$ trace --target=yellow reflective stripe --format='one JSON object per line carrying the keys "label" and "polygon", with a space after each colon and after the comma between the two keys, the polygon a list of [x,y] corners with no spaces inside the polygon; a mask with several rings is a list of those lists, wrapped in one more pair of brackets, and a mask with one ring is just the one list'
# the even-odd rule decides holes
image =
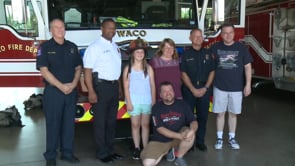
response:
{"label": "yellow reflective stripe", "polygon": [[128,112],[127,112],[120,118],[123,119],[130,118],[130,116]]}
{"label": "yellow reflective stripe", "polygon": [[213,104],[210,100],[209,107],[209,112],[212,112],[213,110]]}
{"label": "yellow reflective stripe", "polygon": [[[76,118],[76,122],[82,122],[91,121],[93,117],[93,114],[92,116],[89,110],[91,107],[84,113],[84,115],[80,118]],[[123,108],[125,106],[125,102],[123,101],[119,101],[118,112],[121,110],[122,112],[122,110],[125,111],[121,117],[119,118],[121,119],[130,118],[130,116],[127,111]],[[87,104],[78,104],[81,106],[85,109],[85,105]]]}
{"label": "yellow reflective stripe", "polygon": [[125,102],[123,101],[119,101],[119,106],[118,110],[120,110],[125,104]]}
{"label": "yellow reflective stripe", "polygon": [[82,117],[77,121],[81,122],[90,121],[91,120],[93,116],[91,115],[89,110],[88,110],[84,113],[83,117]]}
{"label": "yellow reflective stripe", "polygon": [[[77,118],[76,121],[80,122],[84,122],[91,121],[93,117],[90,113],[90,112],[88,109],[81,118]],[[129,113],[125,110],[126,112],[119,118],[122,119],[130,118],[130,117]],[[125,106],[125,102],[123,101],[121,101],[119,102],[118,113],[120,109]],[[213,106],[213,104],[210,100],[209,111],[210,112],[212,112]],[[80,104],[84,109],[85,109],[84,104]]]}

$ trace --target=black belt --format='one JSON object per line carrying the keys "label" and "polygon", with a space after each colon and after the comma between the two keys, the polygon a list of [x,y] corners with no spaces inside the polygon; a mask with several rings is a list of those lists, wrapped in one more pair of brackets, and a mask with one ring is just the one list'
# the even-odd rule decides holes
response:
{"label": "black belt", "polygon": [[100,83],[114,84],[117,83],[117,80],[110,80],[98,79],[97,82]]}
{"label": "black belt", "polygon": [[200,81],[196,81],[196,84],[194,85],[198,85],[202,86],[206,84],[206,82]]}

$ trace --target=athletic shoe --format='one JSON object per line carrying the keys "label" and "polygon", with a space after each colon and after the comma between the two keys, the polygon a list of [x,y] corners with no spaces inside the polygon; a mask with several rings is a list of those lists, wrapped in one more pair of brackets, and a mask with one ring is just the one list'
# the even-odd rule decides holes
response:
{"label": "athletic shoe", "polygon": [[216,150],[218,150],[222,149],[223,145],[223,140],[220,138],[218,138],[215,145],[214,146]]}
{"label": "athletic shoe", "polygon": [[199,150],[204,152],[207,151],[207,146],[204,144],[196,144],[196,146]]}
{"label": "athletic shoe", "polygon": [[240,146],[235,139],[236,138],[231,138],[230,140],[229,138],[228,144],[229,142],[229,146],[233,149],[237,150],[240,149]]}
{"label": "athletic shoe", "polygon": [[166,160],[171,162],[172,161],[176,160],[175,159],[175,155],[174,148],[171,148],[166,155]]}
{"label": "athletic shoe", "polygon": [[135,160],[139,160],[140,158],[140,149],[139,148],[135,148],[134,152],[133,153],[132,158]]}
{"label": "athletic shoe", "polygon": [[186,161],[182,158],[177,158],[174,163],[176,166],[187,166],[187,165]]}

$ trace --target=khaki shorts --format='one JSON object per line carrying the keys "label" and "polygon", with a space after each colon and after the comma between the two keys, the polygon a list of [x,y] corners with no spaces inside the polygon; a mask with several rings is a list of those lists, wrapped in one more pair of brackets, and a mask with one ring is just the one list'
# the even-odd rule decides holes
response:
{"label": "khaki shorts", "polygon": [[[176,146],[177,148],[180,143],[180,140],[176,139],[173,140],[169,142],[166,142],[150,141],[147,145],[143,150],[141,153],[141,158],[142,160],[147,159],[153,159],[157,160],[160,157],[164,155],[173,147],[175,148]],[[181,132],[187,129],[188,129],[188,127],[184,127],[179,131]]]}
{"label": "khaki shorts", "polygon": [[241,91],[235,92],[233,92],[223,91],[215,87],[213,89],[213,110],[212,112],[216,113],[220,113],[228,111],[234,114],[241,114],[242,104],[243,93]]}

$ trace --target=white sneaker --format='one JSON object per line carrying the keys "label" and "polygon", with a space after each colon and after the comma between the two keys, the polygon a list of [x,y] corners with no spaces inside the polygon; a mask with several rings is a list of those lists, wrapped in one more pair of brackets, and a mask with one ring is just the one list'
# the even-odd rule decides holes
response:
{"label": "white sneaker", "polygon": [[218,150],[222,149],[223,145],[223,140],[220,138],[218,138],[215,145],[214,146],[216,150]]}
{"label": "white sneaker", "polygon": [[236,150],[240,149],[240,146],[235,139],[236,138],[231,138],[231,140],[230,138],[228,142],[231,148]]}

